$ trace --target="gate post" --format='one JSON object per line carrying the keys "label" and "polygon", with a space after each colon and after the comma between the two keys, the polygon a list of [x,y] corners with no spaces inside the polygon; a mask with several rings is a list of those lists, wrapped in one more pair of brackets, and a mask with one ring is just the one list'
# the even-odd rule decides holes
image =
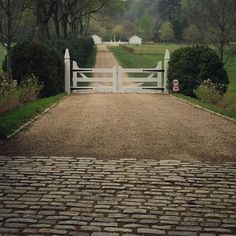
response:
{"label": "gate post", "polygon": [[166,93],[168,93],[168,87],[167,89],[168,83],[168,69],[170,57],[170,54],[168,49],[166,49],[164,60],[164,93],[168,94]]}
{"label": "gate post", "polygon": [[123,67],[119,66],[116,68],[118,69],[117,72],[117,90],[118,92],[122,92],[122,78],[123,80],[122,75],[122,68]]}
{"label": "gate post", "polygon": [[117,66],[114,66],[113,69],[113,73],[112,71],[113,77],[112,87],[113,89],[113,93],[117,93]]}
{"label": "gate post", "polygon": [[[162,72],[158,72],[157,75],[157,87],[160,88],[162,87]],[[162,70],[162,61],[158,62],[157,68],[158,70]]]}
{"label": "gate post", "polygon": [[65,73],[65,92],[69,95],[71,92],[71,64],[69,51],[70,50],[66,49],[64,57]]}

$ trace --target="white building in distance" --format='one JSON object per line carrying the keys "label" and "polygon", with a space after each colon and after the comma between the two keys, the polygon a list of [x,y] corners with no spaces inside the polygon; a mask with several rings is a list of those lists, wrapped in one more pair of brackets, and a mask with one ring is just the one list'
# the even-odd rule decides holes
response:
{"label": "white building in distance", "polygon": [[132,35],[134,36],[130,37],[129,42],[129,44],[136,45],[141,45],[142,43],[142,38],[136,35]]}
{"label": "white building in distance", "polygon": [[94,42],[96,45],[101,44],[102,44],[102,40],[101,37],[100,37],[97,35],[92,35],[94,36],[90,36],[93,38]]}

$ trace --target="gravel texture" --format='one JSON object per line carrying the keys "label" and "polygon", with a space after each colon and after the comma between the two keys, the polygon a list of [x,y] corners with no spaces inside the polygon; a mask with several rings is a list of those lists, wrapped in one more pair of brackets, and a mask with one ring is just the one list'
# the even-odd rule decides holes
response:
{"label": "gravel texture", "polygon": [[[0,155],[21,155],[30,156],[34,155],[51,156],[77,156],[94,157],[106,159],[132,158],[143,159],[158,159],[199,160],[221,161],[224,160],[236,160],[236,123],[227,120],[175,99],[167,95],[157,94],[76,94],[68,97],[28,127],[28,129],[21,132],[4,144],[0,146]],[[97,56],[95,67],[112,67],[118,64],[115,58],[105,46],[99,46]]]}
{"label": "gravel texture", "polygon": [[147,159],[157,159],[200,160],[219,161],[236,160],[236,123],[227,120],[218,116],[177,100],[168,95],[156,94],[79,94],[68,97],[31,125],[28,129],[21,132],[4,144],[0,146],[0,155],[23,155],[30,156],[34,155],[51,156],[75,156],[94,157],[108,159],[128,158]]}

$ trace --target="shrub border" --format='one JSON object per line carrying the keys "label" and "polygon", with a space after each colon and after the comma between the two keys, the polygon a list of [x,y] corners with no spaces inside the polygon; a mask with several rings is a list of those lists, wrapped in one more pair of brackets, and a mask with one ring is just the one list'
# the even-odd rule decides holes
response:
{"label": "shrub border", "polygon": [[232,122],[236,123],[236,119],[232,118],[229,117],[213,111],[208,109],[196,104],[190,102],[182,98],[180,98],[170,94],[167,94],[170,96],[176,99],[177,100],[181,101],[185,103],[195,107],[201,110],[203,110],[216,115],[229,121],[233,121]]}
{"label": "shrub border", "polygon": [[4,139],[1,142],[0,140],[0,145],[4,144],[7,141],[18,134],[20,132],[26,128],[38,119],[49,111],[56,106],[65,99],[66,99],[67,96],[63,96],[63,98],[62,98],[58,101],[53,104],[49,107],[45,109],[45,110],[41,112],[33,118],[28,121],[22,125],[16,130],[14,131],[10,134]]}

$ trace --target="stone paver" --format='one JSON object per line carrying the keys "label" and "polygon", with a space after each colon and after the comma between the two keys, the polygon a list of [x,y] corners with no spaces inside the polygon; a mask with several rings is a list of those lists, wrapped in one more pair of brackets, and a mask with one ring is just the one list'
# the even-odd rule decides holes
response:
{"label": "stone paver", "polygon": [[0,157],[0,235],[68,235],[91,236],[172,235],[213,236],[236,235],[236,162],[229,162],[218,164],[199,162],[162,161],[128,159],[112,160],[100,160],[93,158],[63,157]]}

